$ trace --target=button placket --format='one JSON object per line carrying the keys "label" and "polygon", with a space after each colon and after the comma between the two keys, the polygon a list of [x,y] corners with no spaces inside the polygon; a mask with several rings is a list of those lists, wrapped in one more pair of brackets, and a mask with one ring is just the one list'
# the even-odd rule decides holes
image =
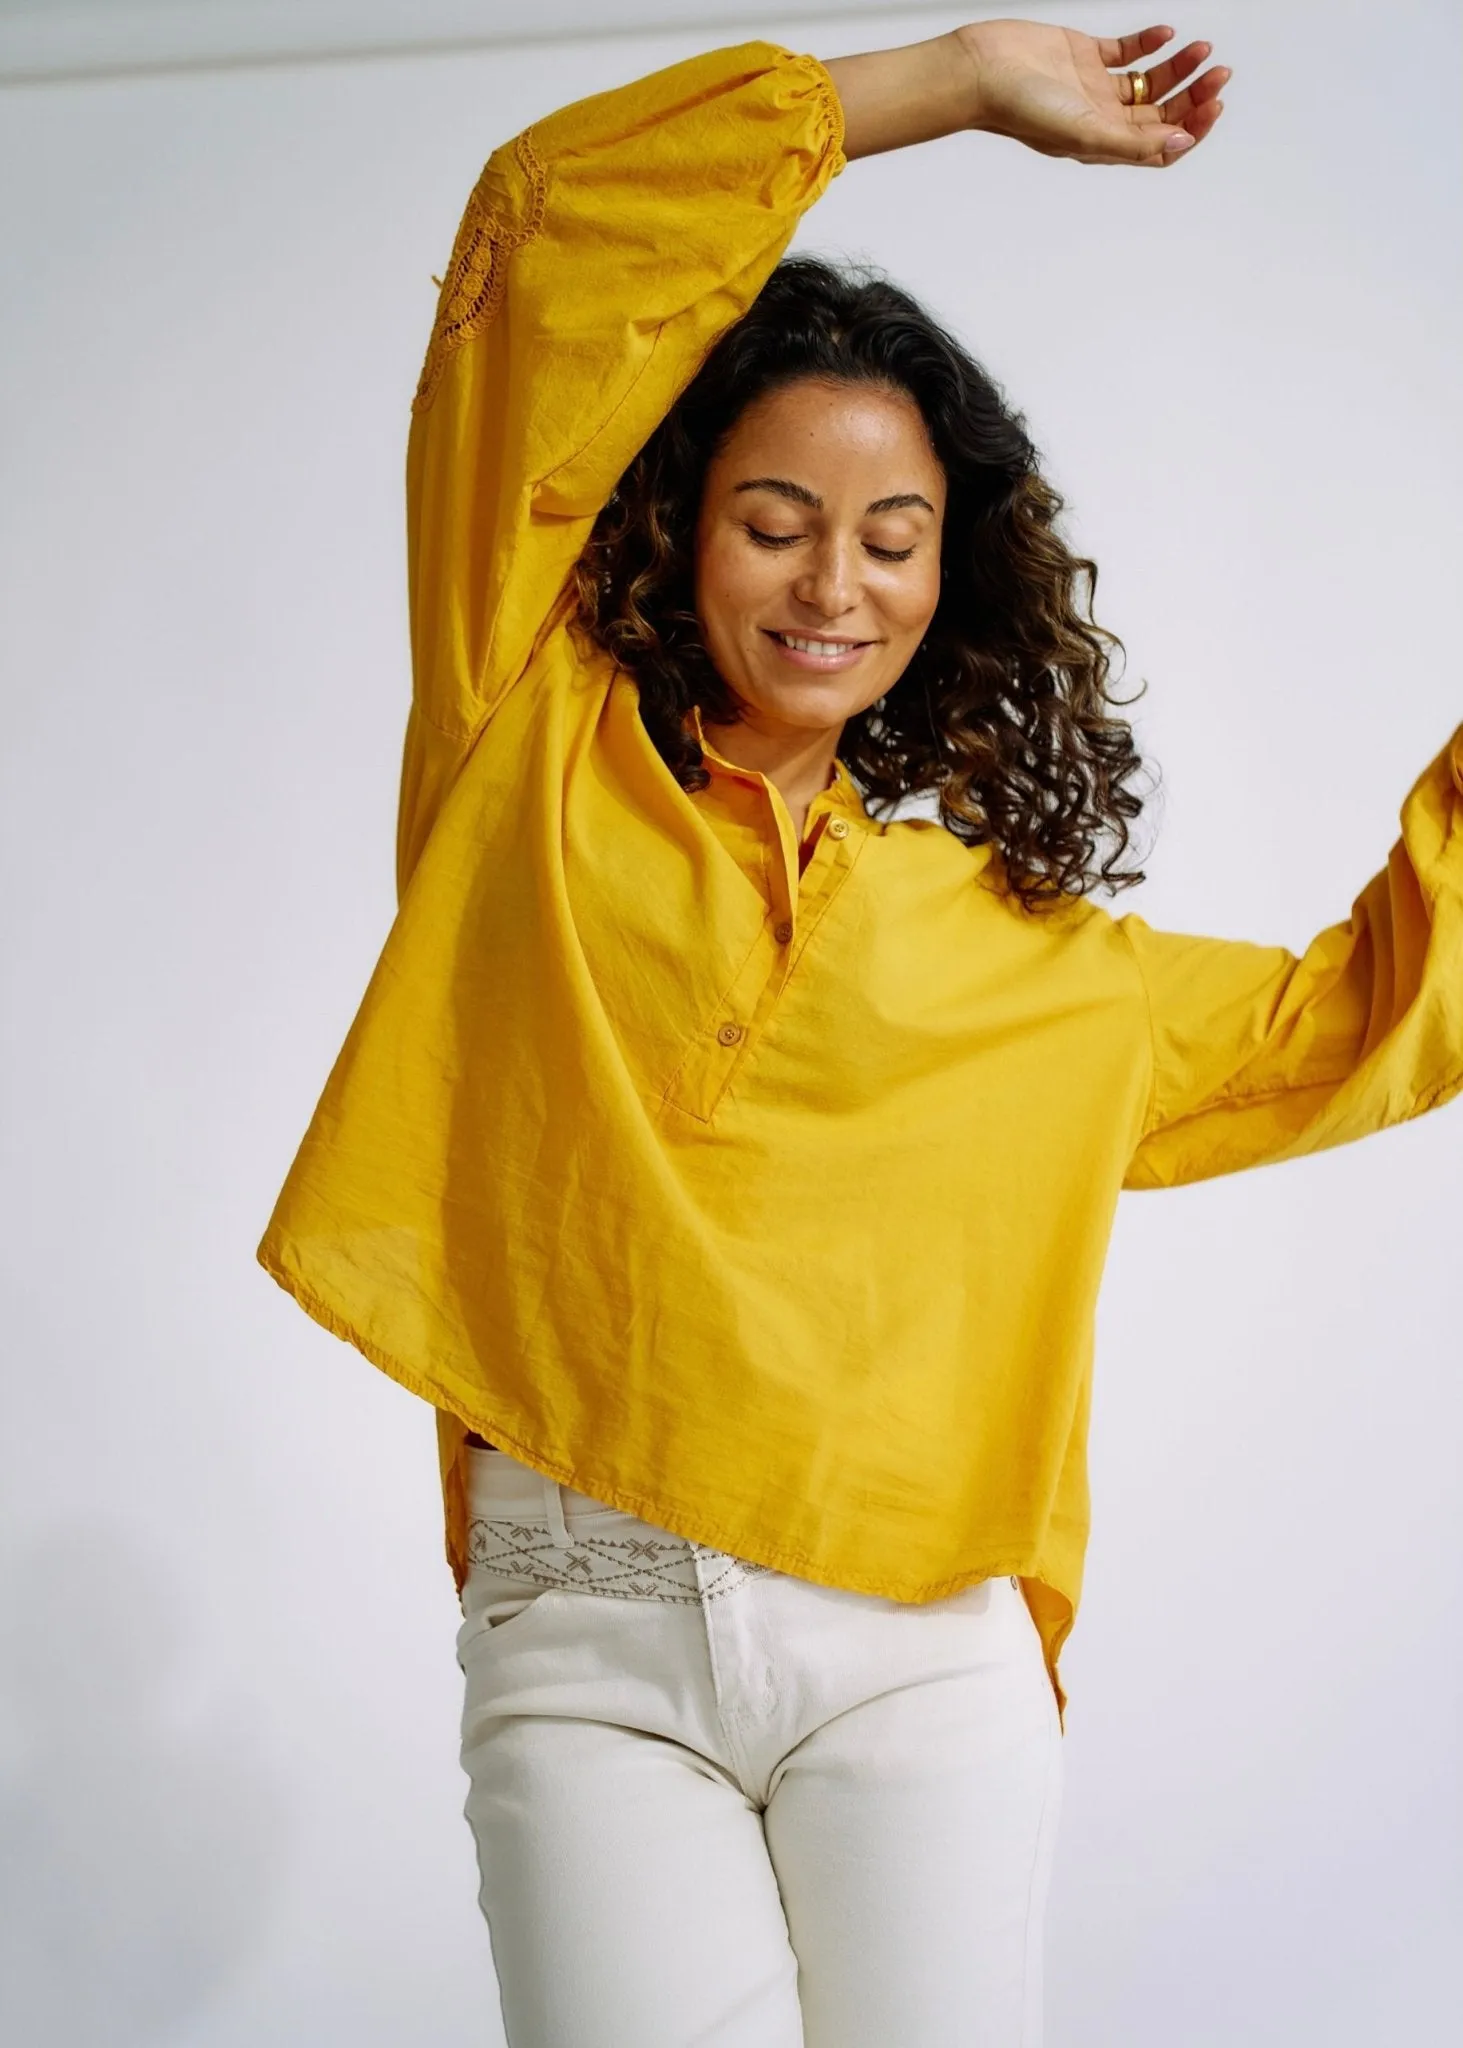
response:
{"label": "button placket", "polygon": [[664,1101],[704,1122],[710,1119],[718,1099],[750,1046],[757,1027],[786,976],[788,949],[777,947],[765,922],[754,945],[716,1010],[704,1022],[665,1091]]}
{"label": "button placket", "polygon": [[841,888],[859,855],[863,841],[847,817],[835,812],[827,816],[799,880],[798,940],[794,953],[793,965],[809,941],[814,929],[831,899]]}
{"label": "button placket", "polygon": [[[664,1091],[664,1103],[708,1123],[721,1097],[775,1011],[785,987],[826,908],[846,880],[862,844],[848,819],[834,812],[819,833],[806,867],[797,874],[797,852],[772,806],[775,841],[767,847],[768,915],[759,937],[712,1016],[705,1021]],[[789,858],[796,889],[790,888]]]}

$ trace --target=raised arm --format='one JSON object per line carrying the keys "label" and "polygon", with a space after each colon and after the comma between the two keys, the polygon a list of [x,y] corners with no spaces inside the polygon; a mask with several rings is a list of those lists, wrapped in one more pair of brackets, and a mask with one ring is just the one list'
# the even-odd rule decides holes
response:
{"label": "raised arm", "polygon": [[751,304],[804,212],[843,164],[841,107],[822,65],[763,42],[698,57],[551,114],[494,152],[469,199],[443,286],[413,412],[407,467],[409,581],[414,692],[403,773],[398,870],[405,882],[447,785],[479,728],[522,672],[597,514],[621,473],[677,397],[713,340]]}
{"label": "raised arm", "polygon": [[[397,875],[404,886],[449,783],[481,726],[520,675],[562,595],[569,570],[615,482],[693,375],[714,339],[748,309],[806,211],[850,156],[868,155],[975,126],[1010,135],[1043,152],[1093,161],[1162,162],[1161,138],[1181,126],[1196,140],[1214,123],[1224,72],[1212,72],[1176,93],[1164,110],[1124,105],[1125,88],[1106,66],[1133,63],[1170,39],[1166,28],[1111,43],[1026,22],[991,22],[899,49],[821,62],[762,41],[709,53],[550,114],[495,151],[470,196],[446,273],[413,411],[407,466],[409,580],[414,686],[402,781]],[[1154,96],[1183,85],[1209,51],[1198,43],[1150,72]]]}
{"label": "raised arm", "polygon": [[[1025,20],[1002,19],[972,24],[919,44],[828,61],[827,69],[845,110],[845,155],[852,160],[970,128],[1008,137],[1043,154],[1094,164],[1125,164],[1164,169],[1209,134],[1222,112],[1221,92],[1232,74],[1226,66],[1201,70],[1212,49],[1208,42],[1192,42],[1159,65],[1142,66],[1174,36],[1171,27],[1154,26],[1124,37],[1104,38]],[[1126,67],[1142,67],[1144,98],[1139,103]]]}
{"label": "raised arm", "polygon": [[1462,726],[1412,788],[1401,812],[1401,832],[1387,863],[1356,899],[1350,919],[1322,931],[1300,957],[1284,949],[1156,932],[1134,914],[1120,920],[1143,976],[1154,1026],[1154,1079],[1147,1128],[1126,1177],[1129,1188],[1163,1188],[1316,1152],[1411,1118],[1463,1092],[1463,731]]}

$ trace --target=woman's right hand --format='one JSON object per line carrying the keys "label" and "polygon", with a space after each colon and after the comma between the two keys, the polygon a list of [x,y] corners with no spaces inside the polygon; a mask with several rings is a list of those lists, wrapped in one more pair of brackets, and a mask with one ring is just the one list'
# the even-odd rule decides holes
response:
{"label": "woman's right hand", "polygon": [[[1221,91],[1232,75],[1226,66],[1200,72],[1213,46],[1197,40],[1146,72],[1148,103],[1134,106],[1124,70],[1157,53],[1175,34],[1162,24],[1120,38],[1101,38],[1016,18],[969,24],[953,34],[973,69],[974,114],[970,127],[1006,135],[1043,154],[1097,164],[1134,164],[1160,168],[1177,161],[1212,130],[1222,111]],[[1153,103],[1174,94],[1162,107]]]}

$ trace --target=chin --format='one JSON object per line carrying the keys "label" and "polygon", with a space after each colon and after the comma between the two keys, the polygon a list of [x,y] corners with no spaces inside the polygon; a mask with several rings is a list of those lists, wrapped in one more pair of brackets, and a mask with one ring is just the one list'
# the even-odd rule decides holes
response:
{"label": "chin", "polygon": [[745,701],[754,714],[759,712],[789,726],[820,730],[844,723],[884,693],[882,686],[871,698],[867,686],[851,690],[843,678],[809,678],[791,684],[780,680],[775,686],[761,686],[747,693]]}

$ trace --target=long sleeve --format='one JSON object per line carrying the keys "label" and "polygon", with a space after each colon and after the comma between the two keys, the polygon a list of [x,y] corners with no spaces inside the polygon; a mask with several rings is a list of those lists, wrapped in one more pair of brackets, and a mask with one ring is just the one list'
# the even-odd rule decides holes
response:
{"label": "long sleeve", "polygon": [[597,514],[622,472],[690,380],[712,342],[751,305],[807,208],[843,166],[841,106],[822,64],[755,41],[698,57],[555,112],[494,152],[470,197],[446,274],[413,412],[407,467],[409,584],[414,686],[402,778],[397,872],[404,887],[447,788],[477,732],[524,670]]}
{"label": "long sleeve", "polygon": [[1463,1091],[1463,733],[1463,727],[1415,784],[1401,811],[1402,830],[1385,866],[1362,891],[1347,922],[1328,928],[1299,956],[1279,948],[1156,932],[1134,914],[1117,921],[1132,946],[1145,985],[1153,1030],[1153,1083],[1146,1124],[1124,1184],[1133,1189],[1176,1185],[1319,1151],[1416,1116]]}

